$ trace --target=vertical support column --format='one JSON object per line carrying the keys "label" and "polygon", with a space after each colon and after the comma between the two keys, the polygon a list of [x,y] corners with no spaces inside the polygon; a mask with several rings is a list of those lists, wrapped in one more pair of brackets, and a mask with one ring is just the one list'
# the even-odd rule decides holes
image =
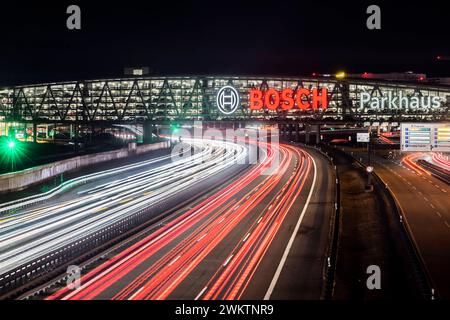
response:
{"label": "vertical support column", "polygon": [[76,150],[78,150],[79,146],[78,145],[78,126],[77,122],[74,126],[73,124],[73,132],[74,148]]}
{"label": "vertical support column", "polygon": [[299,124],[298,123],[295,125],[296,135],[296,142],[299,142],[300,138],[299,128]]}
{"label": "vertical support column", "polygon": [[309,124],[307,124],[304,126],[305,134],[305,144],[309,144],[310,140],[310,134],[311,128]]}
{"label": "vertical support column", "polygon": [[36,143],[37,141],[37,123],[35,122],[33,122],[33,142]]}
{"label": "vertical support column", "polygon": [[92,144],[94,132],[95,129],[93,123],[92,125],[91,123],[90,128],[89,143]]}
{"label": "vertical support column", "polygon": [[143,127],[143,142],[146,144],[152,143],[153,141],[153,137],[152,132],[153,134],[154,125],[152,122],[148,121],[145,121]]}
{"label": "vertical support column", "polygon": [[320,144],[321,141],[320,136],[321,135],[320,124],[316,125],[316,144]]}

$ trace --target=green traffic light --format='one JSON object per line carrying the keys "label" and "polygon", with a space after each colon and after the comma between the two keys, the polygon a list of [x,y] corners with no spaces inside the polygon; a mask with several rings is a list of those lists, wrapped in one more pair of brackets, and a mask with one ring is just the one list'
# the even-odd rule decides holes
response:
{"label": "green traffic light", "polygon": [[172,133],[177,133],[179,132],[179,128],[177,124],[173,124],[170,126],[171,128]]}
{"label": "green traffic light", "polygon": [[24,144],[16,140],[12,137],[2,137],[0,145],[0,167],[5,168],[0,171],[2,173],[10,171],[14,171],[22,164],[25,159],[29,160],[30,159],[27,154],[27,150]]}

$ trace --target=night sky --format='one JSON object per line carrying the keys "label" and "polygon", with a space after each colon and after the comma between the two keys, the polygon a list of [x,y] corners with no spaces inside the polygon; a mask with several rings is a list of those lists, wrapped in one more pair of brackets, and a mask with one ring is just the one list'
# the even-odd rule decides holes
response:
{"label": "night sky", "polygon": [[[123,67],[148,66],[154,75],[192,75],[207,74],[236,75],[309,75],[313,72],[328,73],[344,70],[350,73],[409,71],[422,72],[432,76],[450,76],[450,61],[436,61],[436,55],[450,56],[450,40],[449,13],[444,1],[424,1],[416,3],[409,1],[288,1],[168,1],[40,1],[2,1],[0,24],[2,30],[0,53],[0,86],[53,81],[102,78],[123,76]],[[81,30],[70,31],[66,27],[66,7],[71,4],[79,4],[82,13]],[[381,8],[382,29],[371,31],[366,28],[366,7],[371,4],[378,4]]]}

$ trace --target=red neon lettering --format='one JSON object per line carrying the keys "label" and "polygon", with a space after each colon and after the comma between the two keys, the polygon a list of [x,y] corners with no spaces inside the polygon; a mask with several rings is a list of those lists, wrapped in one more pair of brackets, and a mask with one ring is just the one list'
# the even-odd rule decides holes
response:
{"label": "red neon lettering", "polygon": [[273,89],[268,89],[265,94],[265,105],[268,109],[273,110],[277,109],[279,105],[280,101],[280,98],[279,93],[277,90]]}
{"label": "red neon lettering", "polygon": [[294,101],[293,96],[294,90],[293,90],[289,88],[285,88],[287,89],[283,89],[281,95],[282,103],[281,105],[282,109],[287,110],[289,110],[293,108],[294,106]]}
{"label": "red neon lettering", "polygon": [[319,106],[319,101],[322,108],[322,109],[326,109],[328,107],[327,90],[326,88],[322,88],[321,90],[321,94],[319,96],[318,89],[313,89],[312,98],[312,102],[313,110],[317,110]]}
{"label": "red neon lettering", "polygon": [[301,88],[297,90],[296,95],[296,100],[298,108],[302,110],[307,110],[309,107],[310,109],[310,103],[307,101],[303,101],[303,96],[308,97],[310,94],[310,90],[306,88]]}
{"label": "red neon lettering", "polygon": [[280,92],[270,87],[266,92],[258,89],[250,89],[249,106],[250,110],[258,110],[264,107],[271,110],[274,110],[280,107],[284,110],[290,110],[296,105],[301,110],[306,110],[312,108],[315,112],[319,107],[323,110],[327,109],[328,105],[328,92],[327,88],[318,89],[316,88],[311,90],[307,88],[299,88],[295,93],[293,89],[285,88]]}
{"label": "red neon lettering", "polygon": [[250,91],[249,106],[251,110],[258,110],[262,108],[263,106],[263,102],[262,98],[263,94],[261,90],[255,89],[251,89]]}

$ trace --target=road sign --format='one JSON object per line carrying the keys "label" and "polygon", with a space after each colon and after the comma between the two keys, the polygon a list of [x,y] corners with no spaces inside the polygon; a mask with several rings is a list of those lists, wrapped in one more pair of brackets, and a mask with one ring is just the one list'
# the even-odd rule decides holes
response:
{"label": "road sign", "polygon": [[450,123],[401,123],[401,151],[429,151],[450,152]]}
{"label": "road sign", "polygon": [[357,142],[363,142],[368,143],[370,139],[370,136],[368,132],[358,132],[357,135]]}

